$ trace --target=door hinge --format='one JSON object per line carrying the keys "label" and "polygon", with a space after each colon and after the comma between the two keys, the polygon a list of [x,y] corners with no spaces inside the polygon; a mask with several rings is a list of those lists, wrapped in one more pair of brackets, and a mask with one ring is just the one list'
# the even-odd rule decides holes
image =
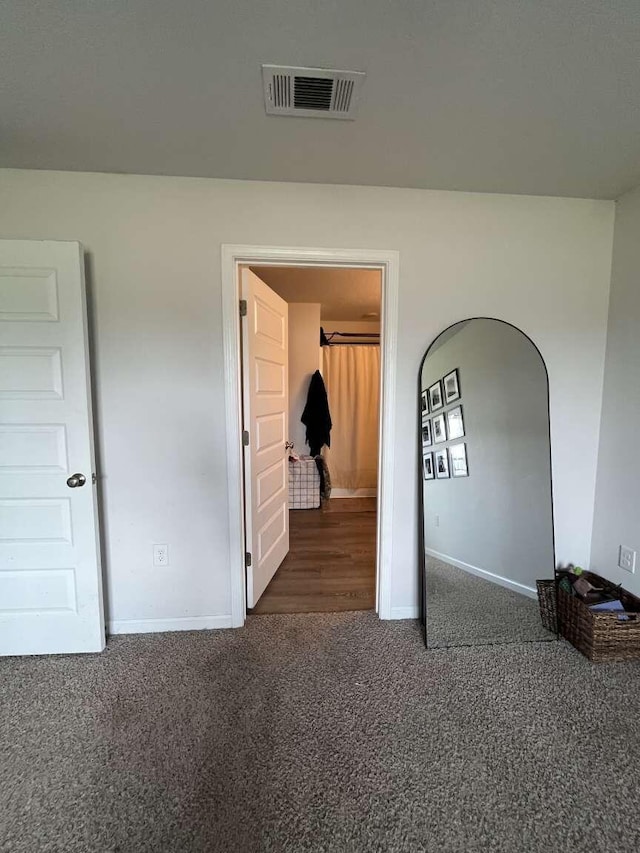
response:
{"label": "door hinge", "polygon": [[242,440],[243,446],[249,446],[249,433],[247,430],[243,430],[242,435]]}
{"label": "door hinge", "polygon": [[93,484],[95,485],[97,482],[97,475],[96,473],[92,473],[91,477],[92,483]]}
{"label": "door hinge", "polygon": [[239,301],[239,312],[241,317],[247,316],[247,300],[243,299]]}
{"label": "door hinge", "polygon": [[245,566],[247,567],[251,567],[252,563],[252,556],[250,552],[246,552],[245,555]]}

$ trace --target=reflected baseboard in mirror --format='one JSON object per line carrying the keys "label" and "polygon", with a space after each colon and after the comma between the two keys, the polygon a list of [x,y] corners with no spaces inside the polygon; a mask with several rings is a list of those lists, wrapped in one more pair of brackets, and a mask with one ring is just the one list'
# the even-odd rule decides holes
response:
{"label": "reflected baseboard in mirror", "polygon": [[[554,546],[548,389],[547,371],[539,350],[523,332],[508,323],[488,318],[473,318],[448,327],[429,347],[420,367],[418,397],[421,528],[420,533],[426,646],[431,648],[548,641],[557,637],[542,626],[536,595],[536,580],[554,578]],[[430,392],[441,387],[440,397]]]}

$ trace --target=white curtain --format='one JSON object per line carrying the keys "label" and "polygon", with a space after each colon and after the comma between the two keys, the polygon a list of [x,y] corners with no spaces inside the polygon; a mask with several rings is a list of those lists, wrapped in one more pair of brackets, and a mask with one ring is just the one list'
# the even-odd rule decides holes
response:
{"label": "white curtain", "polygon": [[332,486],[337,489],[375,489],[377,485],[379,390],[380,384],[380,347],[364,345],[337,345],[323,348],[323,370],[332,421],[331,446],[325,453],[332,481]]}

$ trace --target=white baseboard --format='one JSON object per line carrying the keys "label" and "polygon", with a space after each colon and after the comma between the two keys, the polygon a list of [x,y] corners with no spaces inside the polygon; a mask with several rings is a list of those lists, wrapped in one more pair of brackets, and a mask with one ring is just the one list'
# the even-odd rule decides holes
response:
{"label": "white baseboard", "polygon": [[390,618],[392,620],[402,620],[409,619],[414,620],[419,618],[419,606],[415,605],[416,606],[391,607]]}
{"label": "white baseboard", "polygon": [[166,632],[228,628],[232,627],[232,614],[217,615],[194,617],[133,620],[117,620],[109,622],[107,627],[109,635],[123,634]]}
{"label": "white baseboard", "polygon": [[331,494],[331,498],[352,498],[375,497],[377,496],[377,489],[373,488],[348,489],[336,488],[332,487]]}
{"label": "white baseboard", "polygon": [[486,570],[472,565],[456,559],[450,556],[425,547],[426,554],[463,570],[471,574],[492,582],[503,587],[519,593],[531,598],[537,599],[537,590]]}

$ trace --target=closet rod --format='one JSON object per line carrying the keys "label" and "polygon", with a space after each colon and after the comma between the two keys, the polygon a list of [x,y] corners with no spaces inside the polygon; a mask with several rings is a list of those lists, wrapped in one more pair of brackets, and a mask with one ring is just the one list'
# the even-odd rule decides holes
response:
{"label": "closet rod", "polygon": [[[380,341],[380,337],[379,333],[348,333],[335,331],[337,332],[333,332],[325,333],[325,339],[321,341],[322,345],[328,345],[332,346],[341,345],[379,345]],[[348,340],[333,340],[337,337],[341,338],[345,338]],[[356,339],[365,339],[363,340],[354,340]]]}
{"label": "closet rod", "polygon": [[333,331],[326,333],[328,337],[331,336],[351,337],[378,338],[380,337],[379,333],[368,333],[364,332],[348,333],[336,331]]}
{"label": "closet rod", "polygon": [[[320,342],[320,346],[333,345],[375,345],[380,343],[380,333],[353,332],[346,332],[334,331],[326,333],[321,326]],[[334,338],[344,338],[348,340],[334,340]],[[365,339],[363,340],[355,340],[357,339]]]}

